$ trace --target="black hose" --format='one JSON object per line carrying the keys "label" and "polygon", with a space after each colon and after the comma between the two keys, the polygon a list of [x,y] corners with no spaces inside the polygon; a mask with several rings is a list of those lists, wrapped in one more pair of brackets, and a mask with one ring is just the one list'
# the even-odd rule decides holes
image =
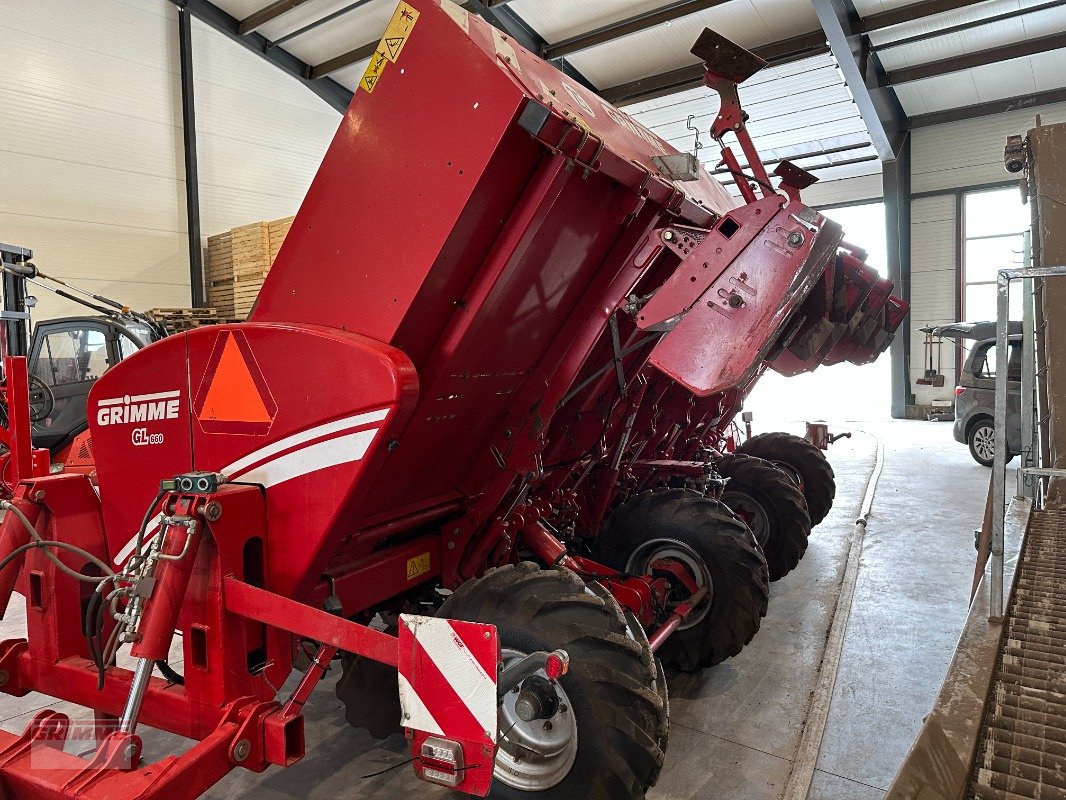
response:
{"label": "black hose", "polygon": [[185,681],[184,676],[172,668],[167,661],[162,659],[156,661],[156,665],[160,672],[170,683],[184,687]]}

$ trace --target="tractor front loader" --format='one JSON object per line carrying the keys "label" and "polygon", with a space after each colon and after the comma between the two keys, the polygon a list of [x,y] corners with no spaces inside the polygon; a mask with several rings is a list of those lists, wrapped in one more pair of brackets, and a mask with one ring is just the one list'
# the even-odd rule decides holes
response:
{"label": "tractor front loader", "polygon": [[[99,744],[85,757],[67,751],[73,723],[65,714],[42,710],[22,735],[0,734],[0,794],[9,798],[195,798],[230,769],[291,765],[305,754],[302,706],[338,652],[347,667],[338,687],[350,721],[380,731],[393,723],[405,728],[419,778],[465,792],[503,798],[639,798],[657,780],[667,746],[668,702],[662,661],[686,670],[707,667],[741,651],[767,611],[770,544],[721,503],[730,486],[715,467],[720,445],[745,394],[766,368],[800,372],[836,356],[862,360],[885,348],[906,307],[886,290],[873,302],[871,271],[841,241],[842,229],[798,199],[812,177],[787,163],[768,176],[748,136],[735,85],[762,66],[756,57],[707,30],[694,47],[724,103],[711,131],[742,191],[738,202],[694,160],[448,0],[410,0],[399,5],[247,321],[169,336],[126,358],[96,381],[87,403],[99,486],[82,474],[35,477],[23,471],[0,528],[0,609],[17,589],[26,599],[28,636],[0,644],[0,689],[18,696],[35,690],[89,708]],[[189,752],[145,764],[140,733],[151,726],[196,740]],[[279,695],[299,649],[313,654],[294,692]],[[183,663],[165,663],[177,631]],[[723,140],[738,139],[747,168]],[[114,663],[128,645],[133,669]]]}

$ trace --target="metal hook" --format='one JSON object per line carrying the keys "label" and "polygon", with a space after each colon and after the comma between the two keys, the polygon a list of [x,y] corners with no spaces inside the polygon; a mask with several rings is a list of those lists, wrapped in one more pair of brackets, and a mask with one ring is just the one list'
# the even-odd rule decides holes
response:
{"label": "metal hook", "polygon": [[696,115],[692,114],[687,117],[686,124],[686,129],[689,130],[694,131],[695,142],[694,143],[693,155],[698,156],[698,152],[703,146],[700,140],[700,131],[698,127],[693,125],[692,122]]}

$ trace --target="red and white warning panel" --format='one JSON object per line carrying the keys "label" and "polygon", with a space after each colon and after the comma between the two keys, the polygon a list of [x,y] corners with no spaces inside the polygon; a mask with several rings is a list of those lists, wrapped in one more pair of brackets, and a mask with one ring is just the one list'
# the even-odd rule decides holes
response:
{"label": "red and white warning panel", "polygon": [[423,779],[480,796],[486,796],[491,785],[497,734],[497,668],[500,656],[496,629],[493,625],[414,615],[400,615],[398,677],[403,726],[411,730],[416,770]]}

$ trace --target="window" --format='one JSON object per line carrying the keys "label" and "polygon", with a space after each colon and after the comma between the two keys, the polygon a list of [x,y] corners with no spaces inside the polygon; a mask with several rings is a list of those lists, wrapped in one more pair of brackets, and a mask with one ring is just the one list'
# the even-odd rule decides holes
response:
{"label": "window", "polygon": [[[960,320],[973,322],[997,319],[997,273],[999,269],[1021,265],[1024,242],[1023,235],[1030,227],[1030,211],[1022,202],[1017,187],[1000,190],[969,192],[964,197],[965,243],[962,268],[962,305]],[[1020,321],[1022,302],[1019,286],[1014,286],[1010,294],[1010,319]]]}
{"label": "window", "polygon": [[[995,342],[990,342],[980,346],[973,356],[972,371],[975,378],[994,379],[996,375],[997,355]],[[1008,381],[1020,381],[1022,369],[1022,347],[1021,342],[1013,341],[1009,343],[1008,360]]]}
{"label": "window", "polygon": [[58,386],[95,379],[108,368],[105,337],[102,331],[93,329],[55,331],[45,336],[35,369],[35,375],[50,386]]}

